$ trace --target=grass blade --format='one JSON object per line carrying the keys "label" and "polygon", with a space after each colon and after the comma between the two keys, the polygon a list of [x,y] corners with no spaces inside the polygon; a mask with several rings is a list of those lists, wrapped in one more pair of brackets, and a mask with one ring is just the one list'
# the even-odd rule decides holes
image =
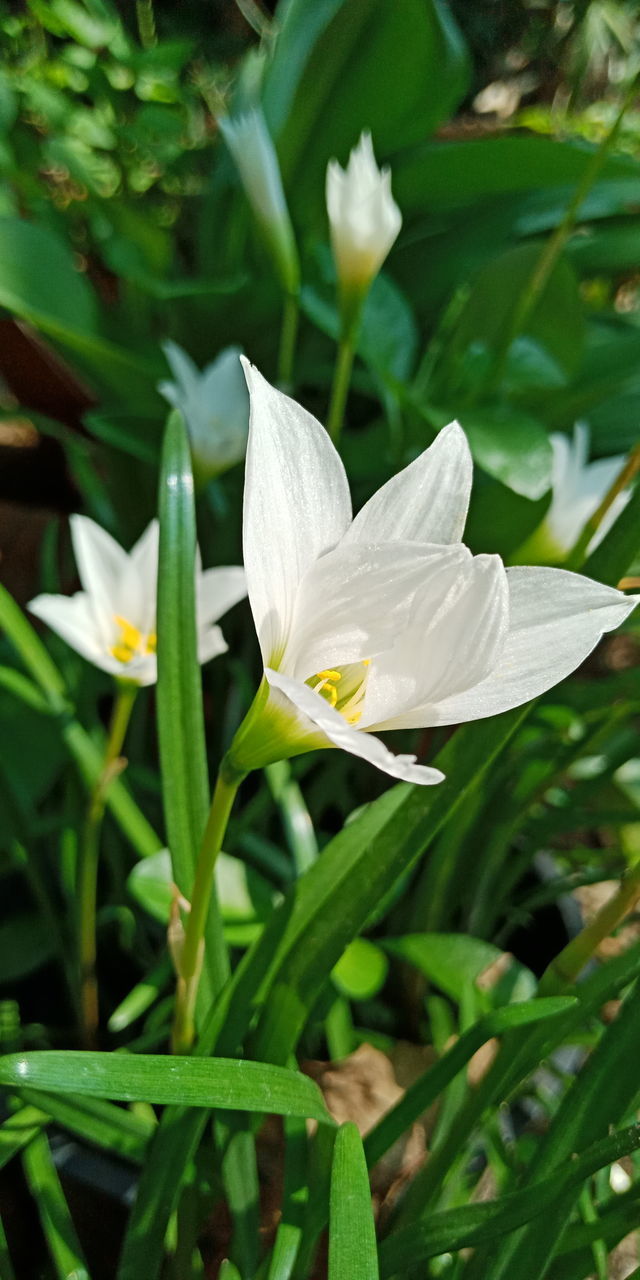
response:
{"label": "grass blade", "polygon": [[96,1052],[43,1050],[0,1057],[0,1083],[11,1088],[30,1087],[54,1093],[71,1093],[122,1101],[145,1101],[157,1104],[182,1104],[188,1106],[262,1112],[316,1119],[319,1123],[333,1124],[317,1086],[310,1078],[287,1068],[249,1061],[156,1055],[125,1055]]}
{"label": "grass blade", "polygon": [[[596,1143],[551,1176],[495,1201],[469,1205],[433,1214],[390,1234],[380,1247],[380,1268],[383,1277],[395,1276],[419,1261],[508,1234],[554,1207],[559,1197],[572,1187],[579,1187],[596,1172],[640,1147],[640,1125],[634,1125]],[[520,1277],[520,1271],[514,1271],[510,1275]]]}
{"label": "grass blade", "polygon": [[331,1179],[328,1280],[378,1280],[379,1273],[375,1230],[368,1174],[361,1138],[356,1125],[350,1122],[341,1126],[336,1136]]}
{"label": "grass blade", "polygon": [[36,1202],[44,1234],[57,1277],[61,1280],[90,1280],[83,1254],[69,1210],[50,1152],[48,1142],[43,1134],[26,1147],[22,1157],[25,1177]]}

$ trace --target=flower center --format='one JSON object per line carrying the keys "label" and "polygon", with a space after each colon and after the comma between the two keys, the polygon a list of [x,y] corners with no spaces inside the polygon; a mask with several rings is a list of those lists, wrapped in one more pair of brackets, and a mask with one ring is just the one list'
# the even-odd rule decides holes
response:
{"label": "flower center", "polygon": [[156,632],[151,632],[144,635],[141,630],[120,615],[115,615],[114,619],[120,631],[120,635],[116,644],[110,647],[109,652],[119,662],[127,664],[137,657],[155,654],[156,650]]}
{"label": "flower center", "polygon": [[309,678],[305,683],[325,699],[330,705],[340,712],[349,724],[356,725],[361,720],[370,660],[366,659],[334,669],[326,669]]}

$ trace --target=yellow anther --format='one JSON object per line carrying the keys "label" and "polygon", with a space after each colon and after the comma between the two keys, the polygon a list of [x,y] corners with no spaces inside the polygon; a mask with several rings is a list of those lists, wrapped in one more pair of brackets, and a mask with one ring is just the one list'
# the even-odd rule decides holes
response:
{"label": "yellow anther", "polygon": [[326,669],[319,672],[307,681],[308,685],[340,713],[349,724],[355,725],[361,720],[367,676],[366,668],[370,665],[370,659],[348,664],[343,669]]}
{"label": "yellow anther", "polygon": [[120,637],[115,645],[111,646],[109,651],[116,660],[124,664],[128,664],[137,656],[146,656],[156,652],[156,634],[152,632],[144,636],[140,629],[131,623],[125,618],[119,615],[115,615],[114,620],[120,629]]}

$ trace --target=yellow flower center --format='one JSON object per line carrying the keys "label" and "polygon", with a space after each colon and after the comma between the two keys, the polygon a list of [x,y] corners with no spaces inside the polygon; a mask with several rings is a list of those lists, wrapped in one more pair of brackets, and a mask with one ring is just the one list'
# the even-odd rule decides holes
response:
{"label": "yellow flower center", "polygon": [[369,659],[332,669],[326,669],[309,678],[306,682],[309,687],[319,694],[333,707],[340,712],[349,724],[356,725],[361,719],[370,660]]}
{"label": "yellow flower center", "polygon": [[125,664],[129,663],[136,657],[152,655],[156,652],[156,632],[143,634],[140,629],[131,623],[125,618],[116,614],[114,619],[120,631],[120,635],[116,644],[110,647],[109,652],[118,661]]}

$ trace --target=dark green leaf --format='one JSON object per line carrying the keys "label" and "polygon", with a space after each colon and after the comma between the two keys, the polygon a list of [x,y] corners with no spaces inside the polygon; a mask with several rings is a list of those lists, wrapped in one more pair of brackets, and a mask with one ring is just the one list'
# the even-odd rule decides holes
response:
{"label": "dark green leaf", "polygon": [[313,1118],[321,1123],[333,1124],[317,1087],[308,1077],[282,1067],[233,1059],[209,1059],[156,1055],[130,1055],[73,1051],[45,1051],[3,1056],[0,1060],[0,1084],[13,1088],[28,1087],[55,1093],[73,1093],[121,1101],[144,1101],[161,1104],[181,1104],[186,1106],[264,1112]]}

